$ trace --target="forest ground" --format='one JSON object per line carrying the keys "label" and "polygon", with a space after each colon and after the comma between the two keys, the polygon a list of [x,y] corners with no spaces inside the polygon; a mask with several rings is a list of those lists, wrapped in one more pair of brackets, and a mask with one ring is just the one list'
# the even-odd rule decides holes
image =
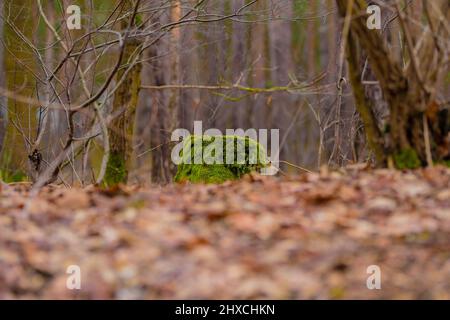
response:
{"label": "forest ground", "polygon": [[[215,185],[194,185],[190,184],[143,188],[125,186],[110,190],[102,190],[94,187],[69,189],[51,186],[45,188],[36,196],[30,197],[27,184],[3,185],[0,195],[0,299],[14,298],[167,299],[211,298],[216,299],[270,298],[277,299],[341,298],[450,299],[450,169],[439,167],[410,172],[348,169],[338,172],[325,172],[278,178],[253,175],[238,181]],[[366,288],[367,268],[370,264],[381,267],[382,290],[370,290]],[[81,269],[81,290],[68,290],[66,268],[70,265],[79,265]]]}

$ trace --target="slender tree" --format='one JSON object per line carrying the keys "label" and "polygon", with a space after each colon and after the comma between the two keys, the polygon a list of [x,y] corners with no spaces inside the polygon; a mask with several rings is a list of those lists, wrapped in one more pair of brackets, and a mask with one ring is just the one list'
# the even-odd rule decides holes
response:
{"label": "slender tree", "polygon": [[4,30],[4,54],[6,81],[6,88],[12,95],[8,98],[7,109],[7,115],[8,119],[0,161],[2,170],[8,179],[16,180],[21,179],[40,165],[39,161],[30,162],[29,160],[32,155],[30,150],[32,142],[36,135],[37,121],[37,108],[25,101],[34,95],[34,79],[35,65],[33,49],[30,45],[33,36],[34,26],[30,21],[35,18],[34,13],[35,0],[5,0],[3,8]]}
{"label": "slender tree", "polygon": [[[104,182],[108,185],[113,185],[118,183],[127,181],[133,150],[132,144],[135,124],[135,117],[138,100],[141,81],[141,64],[135,62],[140,56],[140,50],[141,42],[134,38],[128,37],[131,30],[137,27],[138,18],[137,11],[139,4],[139,0],[125,0],[124,12],[132,13],[128,19],[121,20],[120,24],[122,35],[124,39],[123,49],[121,53],[123,64],[116,74],[116,84],[118,87],[114,94],[112,112],[120,112],[121,114],[112,121],[109,127],[108,132],[110,140],[110,152]],[[127,68],[131,65],[131,69]],[[128,74],[125,70],[129,70]]]}
{"label": "slender tree", "polygon": [[[5,134],[7,117],[7,101],[6,97],[2,95],[0,98],[0,151],[1,153],[4,138]],[[0,46],[0,87],[4,89],[6,82],[4,61],[4,46]],[[0,39],[4,40],[4,23],[3,19],[0,19]],[[0,12],[3,17],[3,7],[4,3],[3,0],[0,0]]]}

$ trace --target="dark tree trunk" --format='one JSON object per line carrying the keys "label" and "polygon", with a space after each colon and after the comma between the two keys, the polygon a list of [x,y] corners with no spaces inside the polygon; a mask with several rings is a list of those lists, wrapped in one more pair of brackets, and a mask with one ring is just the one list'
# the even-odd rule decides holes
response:
{"label": "dark tree trunk", "polygon": [[[384,147],[386,157],[392,159],[399,168],[410,168],[431,163],[431,159],[439,162],[449,158],[449,146],[448,127],[437,124],[448,121],[441,118],[445,117],[445,106],[440,106],[430,89],[436,85],[440,72],[445,69],[443,63],[445,61],[444,50],[438,50],[434,43],[436,34],[429,33],[425,34],[423,48],[410,61],[409,67],[405,70],[401,64],[396,60],[378,31],[368,29],[366,24],[367,18],[366,11],[367,5],[364,0],[355,0],[352,10],[352,17],[350,29],[349,47],[352,48],[356,42],[365,50],[372,70],[381,87],[385,100],[388,104],[390,113],[389,126],[386,132],[386,143]],[[431,14],[432,27],[445,39],[449,37],[445,28],[439,28],[439,19],[434,20]],[[340,15],[345,17],[349,0],[337,0]],[[448,1],[435,1],[443,14],[448,13]],[[357,61],[349,54],[348,59],[349,64],[355,68]],[[358,94],[359,81],[353,77],[354,92]],[[413,60],[418,60],[420,65],[416,66]],[[418,74],[425,75],[421,79]],[[355,97],[361,102],[362,98]],[[434,64],[427,62],[432,60]],[[371,128],[366,126],[366,130]]]}

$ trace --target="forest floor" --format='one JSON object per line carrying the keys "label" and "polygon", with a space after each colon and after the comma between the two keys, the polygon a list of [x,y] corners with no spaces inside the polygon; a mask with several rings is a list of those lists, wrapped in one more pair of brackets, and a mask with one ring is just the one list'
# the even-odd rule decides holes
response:
{"label": "forest floor", "polygon": [[[383,170],[372,171],[348,169],[344,172],[321,172],[286,178],[250,176],[238,181],[215,185],[172,185],[161,187],[142,188],[125,186],[112,190],[47,187],[36,196],[30,197],[27,184],[3,185],[0,195],[0,299],[18,298],[161,299],[252,299],[257,298],[290,299],[388,298],[401,299],[450,299],[450,170],[443,167],[406,172]],[[81,290],[68,290],[66,267],[77,264],[81,269]],[[366,285],[369,265],[378,265],[381,271],[381,290],[369,290]]]}

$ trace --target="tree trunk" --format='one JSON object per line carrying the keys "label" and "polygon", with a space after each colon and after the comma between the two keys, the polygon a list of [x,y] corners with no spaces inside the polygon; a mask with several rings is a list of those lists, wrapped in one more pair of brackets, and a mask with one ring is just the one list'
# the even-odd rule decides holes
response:
{"label": "tree trunk", "polygon": [[[1,94],[0,99],[0,154],[3,146],[3,142],[5,134],[7,117],[7,98]],[[6,79],[4,60],[4,47],[2,44],[0,47],[0,87],[5,89]],[[4,23],[3,19],[0,19],[0,39],[4,40]],[[4,5],[3,0],[0,0],[0,11],[2,16],[4,16],[3,5]]]}
{"label": "tree trunk", "polygon": [[[372,69],[382,89],[384,97],[389,106],[390,112],[389,126],[387,133],[386,156],[392,159],[398,168],[413,168],[421,165],[430,164],[430,158],[439,161],[446,160],[450,156],[449,151],[448,127],[443,129],[438,123],[442,117],[442,107],[436,102],[436,98],[430,88],[434,88],[440,72],[445,71],[445,50],[437,49],[434,42],[438,39],[448,39],[448,32],[440,24],[446,22],[436,18],[440,15],[434,10],[439,7],[442,16],[448,13],[448,1],[436,1],[431,14],[431,29],[440,34],[424,34],[423,42],[420,50],[409,57],[409,64],[406,69],[396,60],[378,31],[367,29],[366,22],[368,17],[365,13],[368,4],[363,0],[355,0],[352,10],[351,32],[354,36],[349,40],[357,41],[366,52]],[[337,0],[338,5],[341,16],[345,16],[348,4],[348,0]],[[349,63],[355,65],[354,57],[349,56]],[[407,46],[414,46],[413,39]]]}
{"label": "tree trunk", "polygon": [[377,120],[374,113],[374,107],[371,100],[366,96],[364,86],[361,82],[363,72],[358,58],[361,57],[360,50],[357,45],[354,35],[350,32],[348,39],[347,50],[347,57],[349,68],[349,74],[350,82],[352,86],[356,109],[359,114],[364,125],[367,143],[374,154],[377,164],[382,165],[386,163],[386,158],[384,149],[384,145],[382,133],[378,126]]}
{"label": "tree trunk", "polygon": [[[141,64],[138,63],[131,67],[130,71],[125,75],[126,71],[134,61],[139,50],[140,42],[134,39],[126,40],[122,61],[125,63],[118,71],[116,75],[116,85],[123,81],[114,93],[114,97],[112,109],[113,113],[118,111],[124,109],[122,113],[112,121],[108,129],[108,133],[110,141],[110,153],[105,174],[104,183],[109,186],[121,183],[126,183],[128,178],[128,172],[131,165],[131,161],[133,152],[133,138],[135,123],[135,116],[141,82]],[[125,19],[121,23],[121,29],[127,33],[126,29],[129,26],[133,27],[135,22],[129,23]],[[127,1],[127,11],[131,12],[133,9],[132,1]]]}
{"label": "tree trunk", "polygon": [[36,134],[37,116],[37,108],[24,102],[24,98],[29,98],[34,96],[34,80],[32,72],[34,72],[34,56],[32,50],[21,38],[22,36],[28,39],[32,38],[34,25],[29,22],[35,19],[33,8],[35,1],[29,0],[5,0],[4,5],[3,17],[7,20],[4,26],[4,43],[7,50],[4,51],[5,56],[6,86],[9,91],[13,93],[18,97],[8,98],[7,109],[7,114],[8,120],[3,145],[1,157],[1,168],[4,176],[9,180],[15,181],[24,179],[28,172],[33,171],[28,160],[29,152],[29,148]]}

